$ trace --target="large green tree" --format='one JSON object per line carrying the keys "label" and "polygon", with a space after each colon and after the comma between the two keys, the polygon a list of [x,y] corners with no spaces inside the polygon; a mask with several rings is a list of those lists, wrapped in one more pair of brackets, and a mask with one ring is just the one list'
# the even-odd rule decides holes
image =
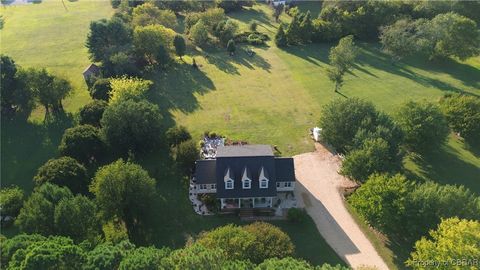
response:
{"label": "large green tree", "polygon": [[145,99],[148,92],[153,84],[152,81],[132,77],[128,77],[124,76],[119,78],[111,79],[110,82],[111,88],[109,105],[124,101],[129,100],[139,101]]}
{"label": "large green tree", "polygon": [[174,12],[170,10],[162,10],[157,7],[152,3],[145,3],[132,9],[132,24],[135,26],[144,26],[156,24],[159,24],[169,28],[173,28],[177,25],[177,21],[176,16]]}
{"label": "large green tree", "polygon": [[108,104],[105,101],[101,100],[95,100],[91,102],[82,107],[79,112],[79,123],[82,125],[91,125],[96,127],[100,127],[100,121],[106,108]]}
{"label": "large green tree", "polygon": [[15,222],[15,224],[19,227],[21,231],[29,233],[38,233],[46,235],[50,235],[55,233],[54,217],[55,207],[62,199],[71,199],[73,196],[69,189],[64,187],[60,187],[49,183],[46,183],[41,186],[36,188],[30,196],[25,202]]}
{"label": "large green tree", "polygon": [[161,270],[162,259],[169,255],[170,250],[167,248],[158,249],[154,247],[140,247],[133,250],[126,255],[122,260],[119,266],[118,270]]}
{"label": "large green tree", "polygon": [[410,259],[406,262],[407,266],[411,267],[416,270],[432,268],[430,266],[426,266],[424,262],[442,262],[434,268],[443,270],[458,269],[475,269],[475,264],[480,256],[480,222],[477,220],[469,220],[461,219],[455,218],[446,219],[442,221],[436,230],[431,230],[429,238],[424,237],[415,243],[415,250],[411,254]]}
{"label": "large green tree", "polygon": [[173,46],[174,44],[176,54],[180,57],[181,60],[184,55],[185,55],[186,49],[186,44],[185,40],[182,36],[177,34],[178,35],[175,35],[173,42]]}
{"label": "large green tree", "polygon": [[324,106],[321,113],[319,126],[322,128],[322,140],[336,148],[340,152],[344,153],[353,146],[355,136],[360,129],[365,128],[369,130],[372,123],[374,123],[378,116],[378,113],[372,103],[354,98],[348,99],[335,99]]}
{"label": "large green tree", "polygon": [[424,153],[439,148],[446,140],[449,133],[449,128],[444,116],[437,105],[426,102],[415,102],[411,101],[406,103],[397,111],[396,120],[399,126],[403,131],[405,135],[405,143],[408,148],[419,153]]}
{"label": "large green tree", "polygon": [[109,20],[103,19],[96,21],[92,21],[90,24],[90,31],[87,37],[86,46],[90,54],[91,59],[96,62],[108,62],[111,55],[117,52],[122,51],[132,43],[132,31],[127,24],[125,24],[119,17],[114,17]]}
{"label": "large green tree", "polygon": [[25,118],[28,117],[35,106],[35,94],[28,86],[27,88],[24,73],[19,70],[13,59],[5,55],[0,55],[0,67],[1,65],[0,74],[0,94],[1,102],[0,104],[2,117],[11,118],[16,115],[20,115]]}
{"label": "large green tree", "polygon": [[73,193],[79,193],[87,191],[88,181],[86,168],[73,158],[69,157],[59,157],[61,158],[47,160],[47,162],[38,169],[37,173],[34,178],[34,180],[37,185],[41,185],[48,182],[61,186],[65,186],[69,188]]}
{"label": "large green tree", "polygon": [[456,95],[447,96],[441,99],[440,104],[440,108],[445,115],[448,123],[453,131],[457,132],[468,141],[473,143],[476,142],[480,142],[480,98],[473,96],[456,94]]}
{"label": "large green tree", "polygon": [[86,239],[93,240],[98,235],[99,224],[96,215],[96,207],[95,203],[86,197],[78,195],[73,198],[65,198],[59,201],[54,210],[54,221],[56,233],[62,235],[71,237],[74,240],[79,242]]}
{"label": "large green tree", "polygon": [[386,175],[380,175],[376,174],[369,177],[367,181],[348,198],[348,201],[367,222],[373,226],[385,232],[397,231],[400,227],[404,226],[405,212],[410,209],[405,208],[408,195],[411,190],[412,186],[402,175],[397,175],[390,177]]}
{"label": "large green tree", "polygon": [[9,187],[4,187],[0,189],[0,215],[3,217],[7,216],[16,217],[19,213],[19,212],[22,207],[24,200],[24,194],[23,190],[16,186]]}
{"label": "large green tree", "polygon": [[199,157],[199,150],[196,142],[192,140],[188,140],[188,141],[181,142],[175,149],[175,160],[183,171],[190,173],[191,173],[194,166],[195,162]]}
{"label": "large green tree", "polygon": [[127,241],[117,244],[113,244],[110,242],[103,243],[98,245],[86,254],[86,261],[83,267],[83,270],[105,270],[118,269],[120,263],[127,253],[134,248],[133,244],[132,244]]}
{"label": "large green tree", "polygon": [[327,73],[328,77],[335,85],[335,92],[338,92],[343,83],[343,78],[344,74],[350,70],[353,66],[358,53],[358,50],[353,41],[353,36],[350,35],[343,38],[339,41],[338,45],[330,49],[329,55],[329,59],[331,67],[327,69]]}
{"label": "large green tree", "polygon": [[46,237],[38,234],[27,234],[21,233],[23,234],[18,234],[12,237],[2,241],[1,246],[0,244],[1,269],[7,269],[10,260],[17,250],[22,250],[27,248],[31,244],[35,242],[42,241],[46,239]]}
{"label": "large green tree", "polygon": [[175,36],[175,32],[171,29],[165,27],[161,25],[146,25],[148,26],[135,27],[133,35],[133,42],[135,49],[136,54],[141,58],[145,60],[149,65],[166,65],[170,60],[170,53],[173,47],[173,40]]}
{"label": "large green tree", "polygon": [[391,55],[394,61],[398,61],[405,57],[415,53],[419,51],[417,44],[418,40],[417,33],[420,20],[415,21],[410,19],[401,19],[390,25],[381,27],[380,32],[380,41],[382,45],[383,50],[387,53]]}
{"label": "large green tree", "polygon": [[155,195],[155,179],[151,178],[145,170],[139,165],[121,160],[117,161],[100,168],[96,173],[93,181],[90,190],[95,196],[98,207],[104,219],[109,220],[116,217],[121,219],[125,222],[129,232],[136,229],[137,225],[141,225],[142,222],[149,213],[152,201]]}
{"label": "large green tree", "polygon": [[94,162],[100,158],[105,150],[105,143],[101,137],[99,129],[90,125],[78,125],[78,126],[65,130],[63,137],[59,146],[59,150],[62,155],[69,156],[74,158],[84,164],[86,164]]}
{"label": "large green tree", "polygon": [[101,122],[104,134],[108,143],[112,146],[114,150],[124,154],[129,152],[138,153],[152,151],[160,144],[161,138],[163,132],[162,123],[162,116],[157,106],[146,101],[141,101],[137,102],[128,100],[108,106],[103,115]]}

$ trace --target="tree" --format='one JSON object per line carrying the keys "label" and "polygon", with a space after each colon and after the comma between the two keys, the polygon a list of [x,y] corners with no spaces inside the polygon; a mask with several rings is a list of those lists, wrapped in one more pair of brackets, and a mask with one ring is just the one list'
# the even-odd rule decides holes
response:
{"label": "tree", "polygon": [[128,100],[139,101],[145,98],[150,88],[153,84],[153,82],[149,80],[140,79],[136,78],[131,78],[125,76],[109,80],[111,85],[110,100],[110,105],[120,102]]}
{"label": "tree", "polygon": [[213,27],[213,35],[217,37],[220,41],[221,43],[226,44],[231,40],[233,40],[235,36],[235,34],[238,29],[238,24],[232,20],[228,19],[226,20],[220,21],[218,24]]}
{"label": "tree", "polygon": [[179,166],[186,172],[191,173],[195,163],[199,156],[199,150],[196,143],[192,140],[188,140],[188,141],[181,142],[176,148],[175,153],[175,159]]}
{"label": "tree", "polygon": [[398,61],[407,56],[408,56],[420,50],[417,47],[418,38],[417,36],[419,21],[416,21],[408,19],[400,19],[393,24],[388,26],[381,27],[380,32],[380,41],[385,52],[391,55],[394,61]]}
{"label": "tree", "polygon": [[128,100],[108,106],[103,115],[101,122],[103,132],[108,143],[117,151],[125,154],[129,151],[136,153],[142,153],[151,151],[160,144],[161,136],[163,132],[162,123],[162,116],[157,106],[146,101],[141,101],[137,102]]}
{"label": "tree", "polygon": [[50,235],[55,233],[54,218],[55,206],[64,198],[68,199],[73,197],[71,191],[65,187],[61,187],[48,183],[36,188],[35,188],[32,194],[25,202],[15,222],[15,224],[19,227],[21,231],[29,233],[38,233],[46,235]]}
{"label": "tree", "polygon": [[338,45],[330,49],[329,58],[330,64],[335,68],[337,68],[340,72],[344,73],[350,70],[354,63],[358,53],[358,50],[353,41],[353,36],[350,35],[343,38],[339,41]]}
{"label": "tree", "polygon": [[37,173],[34,178],[35,183],[39,186],[44,184],[48,182],[61,186],[65,186],[69,188],[73,193],[81,193],[86,191],[88,183],[87,178],[87,172],[84,166],[74,159],[70,157],[59,157],[61,158],[47,160],[47,162],[38,169]]}
{"label": "tree", "polygon": [[168,28],[174,28],[177,24],[177,20],[174,12],[170,10],[162,10],[157,7],[152,3],[145,3],[135,7],[132,12],[132,24],[135,26],[145,26],[149,25],[158,24],[162,25]]}
{"label": "tree", "polygon": [[26,87],[26,82],[23,75],[24,73],[19,70],[13,59],[4,55],[0,55],[0,66],[2,67],[0,70],[0,83],[1,113],[3,117],[11,118],[16,115],[20,115],[25,118],[28,117],[35,106],[34,95],[30,88]]}
{"label": "tree", "polygon": [[248,26],[249,30],[252,32],[257,32],[257,29],[258,25],[257,21],[254,20],[250,22]]}
{"label": "tree", "polygon": [[327,75],[330,81],[334,83],[335,85],[334,91],[338,93],[340,89],[343,84],[344,80],[343,81],[344,72],[339,69],[340,68],[334,67],[332,68],[327,68]]}
{"label": "tree", "polygon": [[286,35],[284,31],[283,26],[281,23],[280,25],[275,36],[275,43],[277,46],[278,47],[285,47],[287,44],[287,40]]}
{"label": "tree", "polygon": [[312,35],[313,31],[313,24],[311,18],[310,11],[307,11],[305,15],[304,15],[300,24],[301,37],[302,43],[309,43],[311,40]]}
{"label": "tree", "polygon": [[408,199],[408,194],[411,189],[411,184],[401,175],[397,175],[390,177],[384,175],[374,174],[358,189],[347,200],[367,222],[373,226],[385,232],[392,232],[404,226],[403,221],[407,210],[406,203]]}
{"label": "tree", "polygon": [[109,242],[103,243],[96,246],[93,250],[89,251],[86,255],[86,261],[83,267],[84,270],[105,270],[118,269],[120,263],[127,253],[135,247],[126,241],[119,244],[113,244]]}
{"label": "tree", "polygon": [[480,33],[477,28],[477,24],[472,20],[463,16],[450,12],[451,13],[440,14],[424,25],[423,31],[426,31],[429,41],[429,49],[430,55],[434,57],[436,56],[445,57],[454,56],[464,60],[480,53]]}
{"label": "tree", "polygon": [[261,270],[287,269],[294,270],[314,270],[315,268],[307,262],[303,260],[299,259],[298,260],[291,257],[286,257],[288,258],[274,258],[268,259],[259,264],[256,269]]}
{"label": "tree", "polygon": [[448,123],[452,130],[458,133],[469,142],[476,142],[480,141],[480,98],[472,96],[456,94],[456,95],[447,96],[441,99],[440,103],[440,107],[445,116]]}
{"label": "tree", "polygon": [[128,231],[128,230],[124,221],[120,219],[116,217],[106,222],[102,225],[102,230],[104,234],[106,241],[112,243],[121,243],[129,240]]}
{"label": "tree", "polygon": [[166,133],[166,140],[169,145],[173,147],[174,147],[185,141],[187,141],[191,139],[192,138],[186,127],[182,126],[175,126],[170,128],[169,128]]}
{"label": "tree", "polygon": [[61,270],[74,269],[81,269],[85,260],[85,255],[83,250],[79,246],[75,245],[71,239],[59,236],[53,236],[55,237],[50,237],[44,240],[33,242],[25,248],[16,252],[13,256],[9,263],[8,269],[46,269],[50,270],[57,269]]}
{"label": "tree", "polygon": [[301,30],[300,25],[301,23],[299,14],[296,14],[293,18],[290,24],[289,24],[285,33],[286,35],[287,43],[293,45],[300,43],[302,39],[301,36]]}
{"label": "tree", "polygon": [[417,240],[422,236],[427,234],[430,229],[434,229],[440,222],[442,218],[460,217],[459,218],[480,220],[480,197],[463,186],[441,185],[431,182],[427,182],[422,184],[417,185],[415,189],[411,192],[407,198],[407,209],[409,209],[408,215],[405,219],[408,230],[402,234],[410,240]]}
{"label": "tree", "polygon": [[124,221],[129,232],[136,229],[142,222],[148,213],[153,199],[155,195],[155,179],[151,178],[145,170],[139,165],[129,162],[125,162],[121,159],[108,165],[101,167],[96,173],[91,186],[90,190],[95,196],[98,207],[104,219],[107,220],[117,217]]}
{"label": "tree", "polygon": [[78,195],[73,198],[65,198],[59,201],[54,210],[54,221],[56,233],[65,236],[69,236],[74,240],[79,242],[88,239],[92,240],[96,236],[98,235],[98,229],[99,225],[96,216],[96,207],[93,201],[81,195]]}
{"label": "tree", "polygon": [[91,125],[96,127],[100,127],[100,121],[106,108],[108,104],[105,101],[101,100],[94,100],[81,108],[79,114],[79,121],[80,125]]}
{"label": "tree", "polygon": [[132,43],[132,31],[119,17],[113,17],[109,20],[103,19],[96,21],[92,21],[90,24],[90,31],[87,36],[86,46],[88,49],[91,59],[96,62],[107,62],[112,54],[124,50],[130,44]]}
{"label": "tree", "polygon": [[47,238],[43,236],[38,234],[26,234],[22,233],[16,235],[11,238],[5,239],[0,246],[0,250],[1,262],[2,269],[6,269],[8,265],[10,260],[17,250],[22,250],[27,248],[31,244],[35,242],[42,241]]}
{"label": "tree", "polygon": [[0,188],[0,214],[3,218],[7,216],[16,217],[19,213],[19,212],[22,207],[24,199],[24,194],[23,190],[16,186],[10,186],[12,187]]}
{"label": "tree", "polygon": [[366,181],[371,174],[376,173],[389,172],[399,166],[396,164],[392,164],[392,161],[390,157],[389,145],[383,138],[376,138],[374,139],[368,139],[364,141],[362,146],[358,149],[353,150],[346,155],[344,161],[342,162],[341,173],[342,174],[358,181],[362,182]]}
{"label": "tree", "polygon": [[175,35],[173,42],[175,49],[176,54],[180,57],[181,60],[184,55],[185,55],[186,49],[186,45],[185,40],[182,36],[177,34],[178,35]]}
{"label": "tree", "polygon": [[[225,266],[228,262],[227,256],[224,251],[216,247],[208,248],[198,244],[194,244],[181,249],[175,250],[162,262],[162,266],[166,269],[198,270],[221,269]],[[241,268],[232,267],[231,269],[239,269],[244,270]],[[252,268],[246,268],[247,270]]]}
{"label": "tree", "polygon": [[274,11],[273,15],[274,17],[276,22],[278,23],[280,15],[281,15],[284,10],[284,5],[282,4],[276,4],[278,5],[274,6]]}
{"label": "tree", "polygon": [[363,128],[371,129],[366,125],[374,123],[378,116],[378,113],[372,103],[354,98],[348,99],[336,99],[324,106],[321,113],[319,126],[322,127],[322,140],[336,148],[339,152],[344,153],[353,146],[353,141],[358,131]]}
{"label": "tree", "polygon": [[43,105],[45,109],[45,120],[48,120],[50,116],[50,112],[52,112],[53,116],[57,116],[63,112],[62,100],[66,98],[72,91],[72,88],[70,84],[67,80],[57,77],[47,72],[46,69],[39,69],[29,68],[28,70],[24,70],[21,75],[26,83],[26,87],[28,87],[30,92],[34,93],[38,99],[39,103]]}
{"label": "tree", "polygon": [[196,243],[211,249],[219,248],[225,252],[228,258],[235,260],[245,260],[253,257],[255,241],[255,236],[241,227],[230,224],[225,226],[219,227],[208,232],[201,233]]}
{"label": "tree", "polygon": [[255,250],[252,255],[249,259],[253,262],[259,263],[263,261],[268,258],[282,258],[294,255],[294,246],[289,236],[284,232],[277,227],[268,223],[262,222],[256,222],[242,227],[247,231],[254,235],[256,240]]}
{"label": "tree", "polygon": [[62,138],[61,142],[59,146],[59,150],[62,155],[72,157],[76,159],[84,164],[87,164],[99,159],[103,153],[105,149],[105,145],[101,137],[99,129],[94,127],[90,125],[80,125],[75,127],[67,129],[64,134]]}
{"label": "tree", "polygon": [[236,42],[232,39],[228,41],[227,46],[227,51],[231,54],[229,55],[233,55],[236,49],[235,43]]}
{"label": "tree", "polygon": [[149,65],[166,65],[170,60],[170,55],[169,53],[172,49],[174,36],[176,35],[174,31],[161,25],[149,25],[141,27],[135,27],[133,35],[133,42],[135,49],[136,54],[141,58],[146,60]]}
{"label": "tree", "polygon": [[171,251],[167,248],[158,249],[154,247],[140,247],[133,250],[126,255],[122,260],[119,266],[118,270],[153,270],[162,269],[159,267],[161,264],[163,259],[168,256]]}
{"label": "tree", "polygon": [[406,265],[415,269],[426,269],[422,262],[447,262],[441,263],[435,268],[440,269],[465,269],[470,268],[472,262],[477,261],[480,256],[480,222],[475,220],[469,220],[461,219],[455,218],[446,219],[442,221],[436,230],[430,231],[430,239],[424,237],[415,243],[415,250],[411,254],[409,260],[407,260]]}
{"label": "tree", "polygon": [[412,150],[417,152],[424,153],[440,147],[445,141],[449,133],[449,129],[446,121],[438,106],[425,102],[416,102],[410,101],[402,106],[398,111],[396,115],[396,119],[399,126],[403,131],[405,135],[405,144]]}
{"label": "tree", "polygon": [[98,78],[89,90],[90,96],[94,99],[108,101],[110,97],[111,88],[110,83],[110,79],[108,78]]}
{"label": "tree", "polygon": [[189,34],[193,41],[196,45],[201,46],[206,45],[209,39],[208,34],[208,30],[203,20],[201,19],[191,27]]}

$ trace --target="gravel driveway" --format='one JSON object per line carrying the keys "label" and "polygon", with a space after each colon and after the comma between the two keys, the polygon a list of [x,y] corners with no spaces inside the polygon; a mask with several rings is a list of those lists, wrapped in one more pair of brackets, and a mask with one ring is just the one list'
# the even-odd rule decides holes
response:
{"label": "gravel driveway", "polygon": [[337,173],[339,170],[341,162],[338,157],[333,155],[325,148],[321,144],[316,144],[316,151],[294,156],[295,170],[297,181],[295,191],[295,195],[298,201],[300,207],[305,207],[308,213],[313,219],[320,233],[329,244],[344,261],[354,268],[361,266],[374,266],[380,269],[388,269],[388,267],[376,251],[373,246],[360,229],[345,207],[340,191],[341,187],[351,187],[355,184]]}

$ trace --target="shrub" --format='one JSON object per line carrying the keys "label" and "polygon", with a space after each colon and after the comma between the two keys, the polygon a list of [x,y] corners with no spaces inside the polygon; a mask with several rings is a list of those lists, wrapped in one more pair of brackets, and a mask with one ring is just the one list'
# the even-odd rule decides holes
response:
{"label": "shrub", "polygon": [[308,215],[304,209],[294,208],[290,208],[287,212],[287,219],[292,222],[298,223],[302,223],[306,221],[308,219]]}
{"label": "shrub", "polygon": [[203,20],[199,20],[190,30],[190,36],[195,44],[199,46],[201,46],[205,45],[208,41],[209,37],[208,36],[208,30]]}
{"label": "shrub", "polygon": [[87,172],[84,166],[74,159],[70,157],[59,157],[61,158],[47,160],[47,162],[38,169],[37,173],[34,178],[35,183],[39,186],[47,182],[49,182],[61,186],[65,186],[69,188],[73,193],[79,193],[86,192],[88,184]]}
{"label": "shrub", "polygon": [[108,104],[105,101],[101,100],[94,100],[81,108],[79,114],[79,122],[82,126],[86,124],[98,127],[100,126],[100,121],[106,108]]}
{"label": "shrub", "polygon": [[[16,217],[19,213],[19,212],[22,207],[24,198],[24,194],[23,190],[16,186],[4,188],[0,188],[0,215],[3,217],[7,216]],[[3,221],[2,224],[3,226]]]}
{"label": "shrub", "polygon": [[111,86],[110,85],[110,79],[106,78],[98,78],[93,85],[89,90],[90,94],[93,99],[108,101],[110,97]]}
{"label": "shrub", "polygon": [[448,123],[453,130],[458,133],[469,142],[480,142],[480,98],[472,96],[456,94],[456,95],[445,96],[440,102],[440,108],[445,115]]}

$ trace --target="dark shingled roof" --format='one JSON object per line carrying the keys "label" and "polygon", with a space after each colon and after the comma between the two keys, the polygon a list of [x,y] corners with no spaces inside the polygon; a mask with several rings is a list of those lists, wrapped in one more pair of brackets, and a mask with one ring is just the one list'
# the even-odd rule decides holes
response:
{"label": "dark shingled roof", "polygon": [[270,145],[244,145],[240,146],[236,145],[234,146],[219,146],[217,149],[216,157],[245,157],[266,156],[273,156],[273,152]]}
{"label": "dark shingled roof", "polygon": [[276,181],[279,182],[296,181],[295,176],[294,167],[294,163],[293,158],[290,157],[286,158],[281,157],[283,158],[275,158],[276,177]]}
{"label": "dark shingled roof", "polygon": [[216,160],[208,159],[210,160],[197,160],[196,163],[195,175],[197,184],[216,184]]}

